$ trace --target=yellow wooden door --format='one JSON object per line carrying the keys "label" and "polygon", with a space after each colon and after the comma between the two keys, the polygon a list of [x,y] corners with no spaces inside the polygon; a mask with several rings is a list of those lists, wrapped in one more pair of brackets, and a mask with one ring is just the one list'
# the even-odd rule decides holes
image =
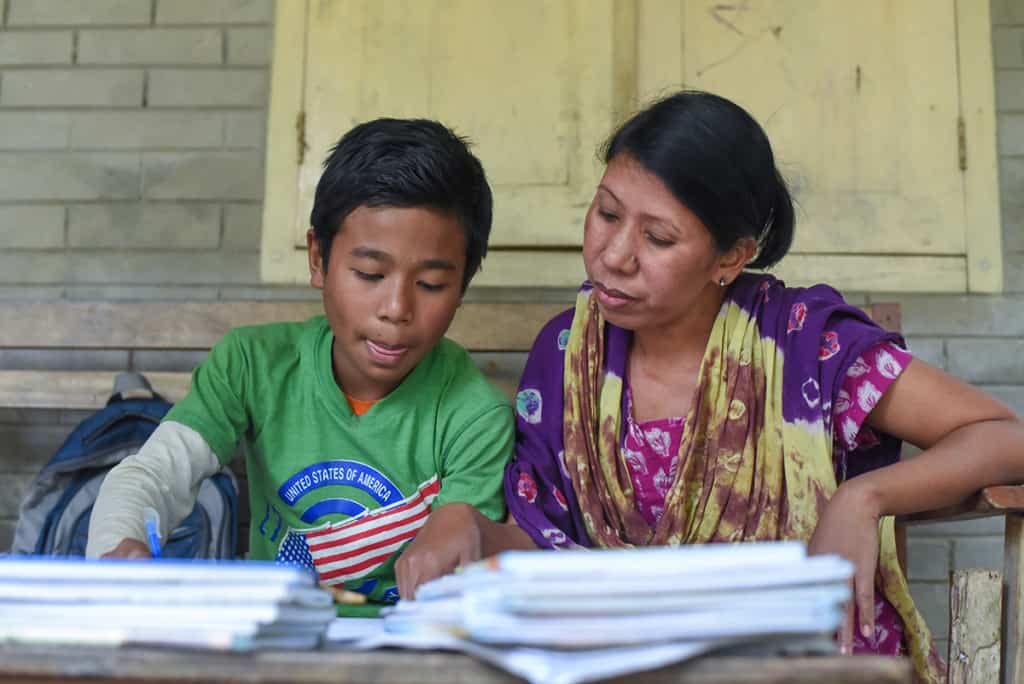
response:
{"label": "yellow wooden door", "polygon": [[[292,38],[303,41],[302,84],[297,96],[302,104],[292,180],[282,173],[280,184],[298,183],[293,216],[276,212],[273,221],[288,221],[292,247],[304,247],[310,207],[325,153],[350,126],[377,116],[437,118],[469,138],[484,165],[495,194],[495,218],[491,248],[571,248],[579,245],[583,215],[602,168],[594,152],[599,141],[633,104],[633,91],[621,92],[615,69],[619,50],[632,43],[634,32],[615,17],[625,5],[609,0],[414,0],[309,2]],[[295,267],[294,260],[281,255],[276,271],[288,276]],[[500,254],[484,266],[492,281],[502,281],[494,266],[503,259]],[[279,256],[290,248],[277,241],[275,249]]]}
{"label": "yellow wooden door", "polygon": [[798,204],[797,242],[778,271],[792,282],[829,281],[844,289],[912,291],[994,291],[1002,287],[988,7],[984,0],[750,0],[733,4],[702,0],[281,0],[278,6],[264,235],[264,277],[279,281],[305,280],[304,237],[313,192],[327,148],[350,126],[378,115],[438,117],[475,141],[495,191],[495,223],[490,254],[476,284],[519,286],[574,286],[583,276],[579,255],[582,219],[600,171],[595,150],[623,115],[654,96],[686,86],[724,94],[749,109],[766,128]]}
{"label": "yellow wooden door", "polygon": [[[674,1],[644,5],[653,18],[673,14],[682,28],[676,82],[728,96],[748,109],[765,126],[800,209],[793,255],[808,255],[844,280],[874,271],[903,272],[908,286],[922,278],[935,288],[965,290],[968,276],[968,229],[961,138],[964,134],[958,73],[957,8],[955,0],[886,0],[852,3],[825,0],[766,0],[729,4],[706,0]],[[797,277],[807,268],[807,259],[794,259],[782,270]],[[977,263],[976,285],[990,281],[993,269]],[[662,66],[658,77],[670,78]]]}

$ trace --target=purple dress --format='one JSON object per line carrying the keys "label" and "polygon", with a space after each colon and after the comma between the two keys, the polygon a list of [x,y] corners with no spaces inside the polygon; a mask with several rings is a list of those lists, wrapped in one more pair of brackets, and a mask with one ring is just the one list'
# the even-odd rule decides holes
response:
{"label": "purple dress", "polygon": [[[777,360],[768,360],[768,393],[775,387],[781,398],[781,420],[792,433],[794,426],[831,436],[816,443],[829,445],[816,458],[830,458],[836,482],[898,461],[901,441],[889,435],[862,430],[863,419],[910,359],[898,334],[882,330],[859,309],[847,304],[834,289],[823,285],[806,288],[786,288],[782,282],[768,275],[743,274],[729,287],[723,309],[738,310],[756,330],[757,345],[769,347]],[[597,545],[588,531],[595,529],[594,516],[601,512],[587,501],[587,521],[578,495],[577,456],[566,457],[565,441],[579,425],[567,426],[566,354],[574,318],[584,312],[590,284],[583,284],[578,307],[559,314],[542,329],[531,350],[516,399],[516,456],[506,469],[505,492],[511,515],[541,548],[577,548]],[[686,421],[678,416],[640,425],[633,420],[626,371],[632,333],[603,321],[601,360],[606,378],[622,378],[618,447],[622,487],[633,500],[635,517],[650,534],[662,521],[660,517],[681,515],[677,510],[659,510],[672,486],[683,486],[678,450]],[[712,536],[706,541],[789,539],[800,538],[807,542],[814,527],[787,525],[791,496],[783,483],[781,501],[773,501],[758,492],[729,492],[736,505],[721,516],[747,518],[733,523],[729,538]],[[902,649],[904,626],[899,613],[884,596],[878,595],[875,636],[854,644],[857,651],[892,654]],[[610,514],[597,523],[627,543],[660,543],[652,533],[645,542],[635,523],[614,530],[616,518]],[[918,647],[914,662],[924,679],[932,679],[941,663],[932,647]],[[921,641],[931,643],[922,619],[915,615],[916,632],[925,631]],[[778,525],[766,527],[757,523],[762,515],[778,519]],[[640,478],[642,459],[659,461]],[[784,451],[788,468],[798,452]],[[818,512],[827,504],[827,496],[818,495]],[[755,429],[779,431],[773,425]],[[637,449],[639,436],[646,450]],[[600,500],[608,510],[607,496]]]}

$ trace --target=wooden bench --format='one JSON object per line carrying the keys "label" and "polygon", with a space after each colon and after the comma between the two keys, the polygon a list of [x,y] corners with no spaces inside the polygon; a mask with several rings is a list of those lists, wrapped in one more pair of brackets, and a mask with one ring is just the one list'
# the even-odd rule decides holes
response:
{"label": "wooden bench", "polygon": [[[271,302],[136,303],[120,302],[33,302],[0,303],[0,349],[92,351],[115,350],[157,352],[206,351],[230,329],[242,325],[304,319],[322,312],[320,302]],[[448,335],[468,349],[490,379],[512,397],[525,356],[542,324],[569,304],[501,303],[465,303],[460,309]],[[1024,487],[989,487],[957,506],[900,519],[900,538],[905,540],[902,524],[956,520],[995,515],[1006,515],[1004,575],[1003,652],[1004,682],[1024,682],[1024,599],[1020,582],[1024,570]],[[73,409],[97,409],[105,403],[116,371],[88,370],[0,370],[0,408]],[[171,372],[146,372],[155,389],[173,402],[185,395],[190,381],[190,368]],[[868,314],[884,328],[900,330],[899,305],[880,303],[867,307]]]}
{"label": "wooden bench", "polygon": [[[348,650],[301,652],[205,653],[168,649],[96,649],[0,645],[0,682],[15,684],[73,684],[87,681],[96,684],[148,684],[182,682],[193,684],[281,684],[301,682],[307,684],[445,684],[449,682],[473,682],[481,684],[515,684],[524,681],[465,655],[454,653],[383,650],[362,652]],[[854,658],[841,656],[769,657],[710,654],[693,661],[613,678],[608,684],[910,684],[912,679],[910,659],[866,656]]]}
{"label": "wooden bench", "polygon": [[[86,352],[108,350],[157,352],[208,351],[229,329],[242,325],[304,320],[323,311],[319,302],[272,302],[144,303],[80,302],[26,303],[0,303],[0,349]],[[448,335],[473,353],[489,378],[511,396],[514,391],[523,360],[543,322],[568,306],[563,304],[466,303],[460,309]],[[0,370],[0,407],[51,409],[97,409],[105,404],[116,372],[96,370]],[[190,384],[190,369],[151,372],[143,370],[156,390],[172,402],[182,398]]]}

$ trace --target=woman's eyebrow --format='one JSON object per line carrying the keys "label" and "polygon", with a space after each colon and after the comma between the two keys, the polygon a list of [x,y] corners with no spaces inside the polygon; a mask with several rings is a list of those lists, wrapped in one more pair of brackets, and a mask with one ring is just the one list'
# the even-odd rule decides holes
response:
{"label": "woman's eyebrow", "polygon": [[[677,233],[683,233],[676,222],[665,216],[654,214],[647,212],[641,212],[643,216],[659,223],[663,224]],[[605,192],[618,203],[622,203],[616,195],[606,186],[602,184],[597,188]]]}
{"label": "woman's eyebrow", "polygon": [[610,190],[606,185],[602,184],[598,185],[598,190],[602,190],[609,195],[616,201],[621,203],[621,202],[615,193]]}

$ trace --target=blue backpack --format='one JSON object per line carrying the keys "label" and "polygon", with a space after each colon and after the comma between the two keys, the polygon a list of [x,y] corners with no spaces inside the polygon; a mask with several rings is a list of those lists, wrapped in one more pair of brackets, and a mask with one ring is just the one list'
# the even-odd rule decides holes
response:
{"label": "blue backpack", "polygon": [[[84,557],[91,510],[101,484],[109,470],[127,456],[135,453],[153,432],[171,405],[154,392],[140,373],[121,373],[116,379],[113,392],[106,406],[81,422],[30,485],[21,505],[11,550],[12,554],[34,554]],[[164,542],[162,552],[165,557],[186,558],[232,558],[236,557],[238,517],[237,507],[238,491],[235,479],[229,470],[223,469],[201,484],[196,504],[191,513],[172,531]]]}

